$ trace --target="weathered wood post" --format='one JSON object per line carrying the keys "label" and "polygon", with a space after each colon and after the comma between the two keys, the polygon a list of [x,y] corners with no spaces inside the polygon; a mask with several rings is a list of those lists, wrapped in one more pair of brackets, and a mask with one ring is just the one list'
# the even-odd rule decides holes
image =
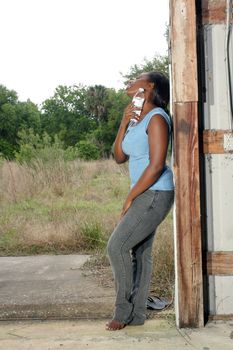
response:
{"label": "weathered wood post", "polygon": [[180,327],[199,327],[204,325],[203,308],[202,254],[201,247],[200,190],[199,157],[198,122],[198,81],[197,60],[196,11],[195,0],[170,0],[171,65],[172,95],[172,111],[174,123],[174,167],[176,191],[175,222],[175,244],[176,266],[176,303],[177,325]]}

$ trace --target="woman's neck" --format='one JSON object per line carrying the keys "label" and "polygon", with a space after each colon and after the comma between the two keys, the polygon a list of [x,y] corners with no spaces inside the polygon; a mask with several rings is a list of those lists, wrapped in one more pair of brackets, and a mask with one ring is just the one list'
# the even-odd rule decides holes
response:
{"label": "woman's neck", "polygon": [[140,119],[142,118],[154,108],[158,107],[154,104],[150,102],[145,101],[145,102],[142,109],[140,117]]}

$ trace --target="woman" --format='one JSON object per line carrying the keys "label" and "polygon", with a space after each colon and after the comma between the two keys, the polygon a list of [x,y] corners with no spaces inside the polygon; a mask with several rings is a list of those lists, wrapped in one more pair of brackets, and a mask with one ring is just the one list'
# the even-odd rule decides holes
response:
{"label": "woman", "polygon": [[[117,163],[125,163],[129,158],[129,169],[131,181],[131,188],[123,206],[121,214],[121,220],[110,237],[107,249],[115,281],[116,295],[115,312],[113,318],[106,326],[106,330],[118,330],[123,328],[127,325],[141,325],[145,322],[146,303],[148,295],[151,275],[151,254],[153,240],[157,226],[161,223],[168,213],[174,201],[174,188],[172,171],[166,164],[166,155],[172,128],[171,119],[164,109],[169,101],[169,81],[164,75],[158,72],[142,73],[138,78],[129,83],[126,89],[127,96],[133,97],[139,88],[144,88],[145,101],[139,118],[135,112],[135,108],[132,103],[126,107],[114,145],[114,155]],[[132,118],[137,119],[137,124],[133,126],[130,122]]]}

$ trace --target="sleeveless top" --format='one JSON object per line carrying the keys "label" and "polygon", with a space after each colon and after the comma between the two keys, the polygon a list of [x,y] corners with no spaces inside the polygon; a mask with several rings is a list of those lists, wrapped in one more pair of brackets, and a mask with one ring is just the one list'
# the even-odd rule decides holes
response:
{"label": "sleeveless top", "polygon": [[[125,154],[129,156],[129,171],[131,182],[131,188],[135,185],[141,176],[145,169],[149,164],[149,147],[147,129],[149,123],[152,117],[156,117],[156,113],[160,115],[164,118],[168,125],[169,135],[169,140],[171,139],[172,127],[172,121],[170,116],[160,107],[156,107],[146,114],[144,118],[134,126],[130,122],[122,141],[122,149]],[[162,173],[158,179],[148,189],[155,190],[174,190],[173,173],[169,166],[165,165]]]}

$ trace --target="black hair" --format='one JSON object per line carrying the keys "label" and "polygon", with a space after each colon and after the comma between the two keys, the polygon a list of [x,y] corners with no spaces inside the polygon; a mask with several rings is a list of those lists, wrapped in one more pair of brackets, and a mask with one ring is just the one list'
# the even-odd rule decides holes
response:
{"label": "black hair", "polygon": [[153,72],[147,72],[148,79],[149,81],[154,83],[154,93],[153,102],[156,106],[161,107],[166,110],[167,110],[167,106],[169,102],[169,90],[170,92],[169,85],[169,80],[165,75],[161,73],[156,71],[151,71]]}

